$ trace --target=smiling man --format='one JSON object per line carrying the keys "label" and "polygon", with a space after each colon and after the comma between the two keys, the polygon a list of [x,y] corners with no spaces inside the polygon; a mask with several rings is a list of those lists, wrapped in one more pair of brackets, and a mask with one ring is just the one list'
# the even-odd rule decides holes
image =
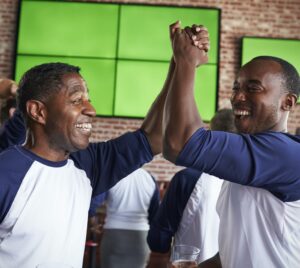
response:
{"label": "smiling man", "polygon": [[[240,134],[236,134],[205,130],[194,99],[194,84],[196,67],[206,63],[208,59],[206,51],[193,46],[189,36],[176,26],[173,42],[174,59],[176,64],[171,87],[165,103],[163,126],[163,152],[165,157],[178,165],[189,167],[224,179],[217,207],[220,218],[219,241],[219,254],[198,267],[248,268],[263,267],[298,267],[300,262],[300,167],[299,163],[300,147],[300,137],[287,134],[287,123],[289,112],[295,107],[300,89],[299,75],[292,65],[279,58],[264,56],[255,58],[241,68],[234,83],[231,101],[235,117],[235,124]],[[190,33],[195,35],[195,28],[191,28]]]}
{"label": "smiling man", "polygon": [[[26,123],[27,135],[24,145],[15,145],[2,152],[0,158],[0,267],[12,267],[32,268],[44,263],[50,264],[54,267],[61,267],[64,263],[75,268],[81,268],[82,264],[88,213],[91,197],[106,191],[122,179],[145,163],[151,161],[154,154],[161,152],[161,130],[162,110],[168,87],[168,80],[144,120],[141,129],[131,133],[127,133],[113,140],[99,143],[89,143],[92,127],[92,120],[96,113],[89,100],[87,87],[85,82],[79,73],[80,68],[62,63],[50,63],[34,67],[25,73],[20,82],[18,92],[18,109],[22,114]],[[5,141],[4,146],[20,143],[24,138],[25,129],[20,115],[17,111],[15,115],[4,127],[0,142]]]}

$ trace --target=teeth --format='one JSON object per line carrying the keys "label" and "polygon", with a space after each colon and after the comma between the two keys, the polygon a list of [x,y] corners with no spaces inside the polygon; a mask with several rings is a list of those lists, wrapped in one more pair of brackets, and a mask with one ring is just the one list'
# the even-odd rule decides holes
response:
{"label": "teeth", "polygon": [[245,115],[250,115],[250,112],[245,110],[234,110],[234,114],[236,115],[247,116]]}
{"label": "teeth", "polygon": [[91,130],[92,128],[92,124],[90,123],[82,123],[80,124],[76,124],[75,127],[80,129],[87,130]]}

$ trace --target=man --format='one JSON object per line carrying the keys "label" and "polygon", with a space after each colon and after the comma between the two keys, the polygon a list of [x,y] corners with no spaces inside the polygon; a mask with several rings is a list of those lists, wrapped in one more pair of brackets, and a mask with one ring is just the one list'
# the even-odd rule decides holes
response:
{"label": "man", "polygon": [[[196,66],[207,63],[207,51],[191,45],[190,37],[176,26],[173,42],[174,59],[176,64],[171,88],[166,99],[163,124],[163,152],[165,157],[176,164],[202,171],[226,180],[222,187],[217,207],[220,218],[219,241],[219,254],[199,267],[221,267],[225,268],[252,267],[298,267],[300,262],[300,167],[298,159],[300,151],[300,138],[287,133],[287,119],[296,104],[300,88],[299,75],[294,67],[282,59],[271,57],[256,57],[241,68],[235,81],[231,100],[235,117],[235,124],[240,134],[210,131],[204,129],[202,120],[196,108],[193,91]],[[190,34],[195,33],[195,29],[191,28]]]}
{"label": "man", "polygon": [[[162,91],[150,109],[140,129],[132,133],[125,134],[116,139],[106,142],[89,144],[92,127],[92,120],[95,115],[95,111],[89,100],[87,87],[85,82],[79,73],[79,68],[71,65],[60,63],[52,63],[36,66],[26,72],[21,80],[18,91],[18,109],[22,113],[26,123],[27,137],[23,146],[18,145],[12,146],[0,154],[0,267],[36,267],[41,263],[49,263],[66,264],[76,268],[82,267],[82,263],[88,212],[91,196],[96,196],[106,191],[120,180],[145,163],[151,161],[153,156],[161,151],[161,127],[162,109],[168,86],[168,78]],[[7,146],[22,142],[24,134],[24,126],[17,111],[14,118],[8,121],[1,134],[1,145]]]}
{"label": "man", "polygon": [[141,168],[130,174],[107,192],[106,213],[105,223],[103,227],[103,233],[101,243],[101,267],[112,268],[137,268],[146,267],[150,251],[146,241],[149,226],[159,205],[159,193],[156,181],[149,172]]}
{"label": "man", "polygon": [[[197,170],[187,168],[175,174],[170,183],[167,191],[151,224],[147,239],[150,249],[156,252],[165,253],[170,250],[172,239],[174,236],[173,246],[183,244],[193,246],[200,249],[200,254],[198,260],[199,263],[215,255],[218,251],[218,241],[219,219],[216,210],[216,205],[223,181],[215,177]],[[222,109],[215,114],[210,123],[210,129],[217,130],[236,132],[234,124],[233,114],[231,109]]]}

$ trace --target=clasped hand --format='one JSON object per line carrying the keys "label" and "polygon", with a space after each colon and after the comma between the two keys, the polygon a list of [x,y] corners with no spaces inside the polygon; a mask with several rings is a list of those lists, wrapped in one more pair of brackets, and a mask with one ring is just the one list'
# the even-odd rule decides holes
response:
{"label": "clasped hand", "polygon": [[195,25],[195,24],[190,27],[185,27],[185,29],[181,29],[180,22],[178,21],[170,25],[170,35],[172,46],[174,58],[175,62],[184,61],[189,63],[196,67],[197,67],[208,62],[208,53],[210,46],[209,36],[208,31],[204,26],[200,25]]}

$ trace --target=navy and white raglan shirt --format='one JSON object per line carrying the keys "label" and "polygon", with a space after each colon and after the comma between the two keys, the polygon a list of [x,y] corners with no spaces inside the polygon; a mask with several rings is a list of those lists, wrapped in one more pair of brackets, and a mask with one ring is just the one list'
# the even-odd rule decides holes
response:
{"label": "navy and white raglan shirt", "polygon": [[147,239],[148,244],[152,251],[164,253],[169,251],[172,243],[172,237],[174,237],[173,245],[185,244],[196,247],[200,249],[200,255],[198,259],[199,263],[215,255],[218,251],[218,241],[219,219],[216,210],[216,205],[222,183],[222,181],[215,177],[193,169],[185,169],[175,174],[170,183],[168,189],[154,218],[150,226]]}
{"label": "navy and white raglan shirt", "polygon": [[50,262],[67,264],[75,268],[82,267],[87,222],[88,212],[92,195],[96,196],[108,190],[122,178],[152,159],[152,153],[146,137],[141,130],[125,134],[116,139],[99,143],[91,143],[86,150],[79,151],[71,154],[68,160],[57,162],[52,162],[41,158],[19,145],[10,147],[0,153],[0,267],[23,268],[36,268],[38,264]]}
{"label": "navy and white raglan shirt", "polygon": [[284,133],[270,131],[253,135],[228,133],[216,131],[208,131],[201,128],[194,133],[178,157],[176,164],[190,167],[213,175],[226,180],[223,184],[217,206],[220,218],[219,241],[219,252],[223,268],[236,268],[245,267],[249,268],[260,267],[276,268],[281,267],[299,267],[300,259],[300,168],[299,160],[300,150],[300,137]]}

